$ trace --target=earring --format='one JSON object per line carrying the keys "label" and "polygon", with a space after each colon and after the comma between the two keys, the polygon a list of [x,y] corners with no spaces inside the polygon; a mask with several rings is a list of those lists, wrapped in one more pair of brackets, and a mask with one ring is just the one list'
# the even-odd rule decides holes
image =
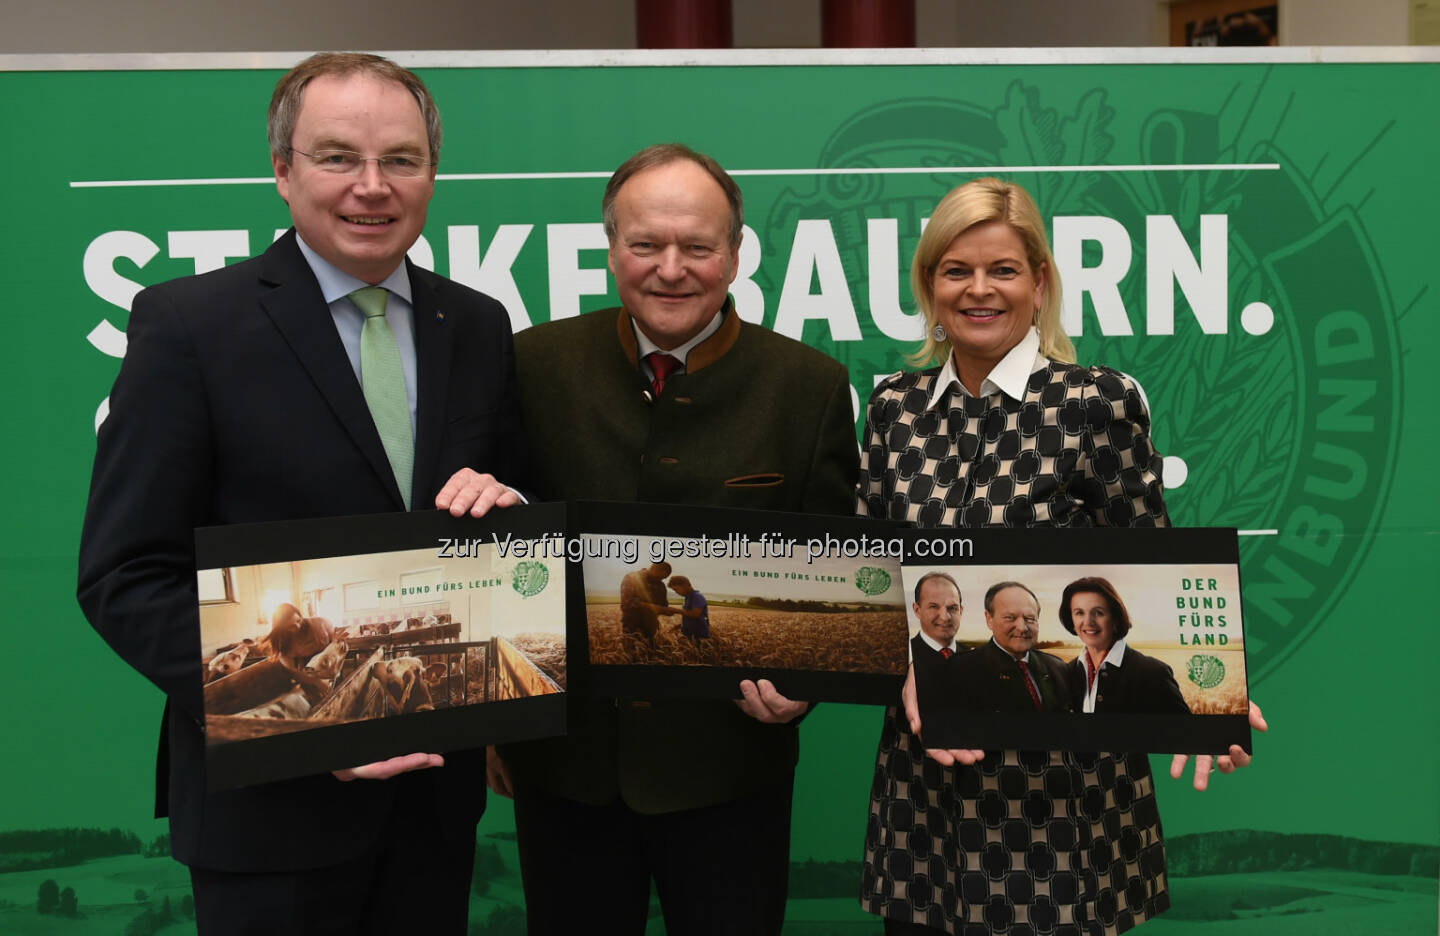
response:
{"label": "earring", "polygon": [[931,335],[932,339],[938,343],[943,343],[949,338],[943,326],[937,323],[932,330]]}

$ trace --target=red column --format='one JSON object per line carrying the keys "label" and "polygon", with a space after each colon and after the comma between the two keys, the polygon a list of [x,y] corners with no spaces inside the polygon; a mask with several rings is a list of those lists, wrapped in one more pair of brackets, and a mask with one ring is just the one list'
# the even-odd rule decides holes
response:
{"label": "red column", "polygon": [[732,16],[730,0],[635,0],[637,48],[733,48]]}
{"label": "red column", "polygon": [[893,48],[914,47],[916,43],[915,0],[822,0],[822,46],[829,48]]}

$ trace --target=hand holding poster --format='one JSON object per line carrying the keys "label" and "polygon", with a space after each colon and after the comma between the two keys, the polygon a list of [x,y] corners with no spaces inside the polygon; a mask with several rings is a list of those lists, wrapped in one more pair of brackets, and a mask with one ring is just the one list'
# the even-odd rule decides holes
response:
{"label": "hand holding poster", "polygon": [[436,752],[563,733],[566,683],[565,561],[527,547],[563,525],[563,505],[543,505],[495,511],[481,520],[428,512],[205,528],[196,533],[201,596],[200,620],[209,786],[218,789],[347,767],[410,752]]}

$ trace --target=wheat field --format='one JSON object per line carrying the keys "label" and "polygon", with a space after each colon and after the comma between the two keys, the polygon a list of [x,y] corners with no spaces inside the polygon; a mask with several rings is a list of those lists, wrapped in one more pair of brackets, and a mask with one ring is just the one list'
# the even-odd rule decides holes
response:
{"label": "wheat field", "polygon": [[695,642],[681,634],[677,616],[662,619],[653,649],[641,638],[621,633],[619,604],[591,604],[587,606],[591,662],[600,665],[683,665],[767,668],[903,675],[908,664],[908,629],[903,611],[811,613],[710,606],[711,638]]}

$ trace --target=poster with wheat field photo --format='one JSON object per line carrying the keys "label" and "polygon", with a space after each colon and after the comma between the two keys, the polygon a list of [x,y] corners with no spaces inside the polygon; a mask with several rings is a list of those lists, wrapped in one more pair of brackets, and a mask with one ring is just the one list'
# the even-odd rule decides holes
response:
{"label": "poster with wheat field photo", "polygon": [[894,525],[868,520],[688,506],[580,503],[574,518],[573,549],[582,555],[584,594],[571,613],[585,622],[592,685],[595,693],[623,698],[739,698],[741,680],[769,679],[781,694],[793,699],[891,704],[897,697],[907,669],[905,609]]}

